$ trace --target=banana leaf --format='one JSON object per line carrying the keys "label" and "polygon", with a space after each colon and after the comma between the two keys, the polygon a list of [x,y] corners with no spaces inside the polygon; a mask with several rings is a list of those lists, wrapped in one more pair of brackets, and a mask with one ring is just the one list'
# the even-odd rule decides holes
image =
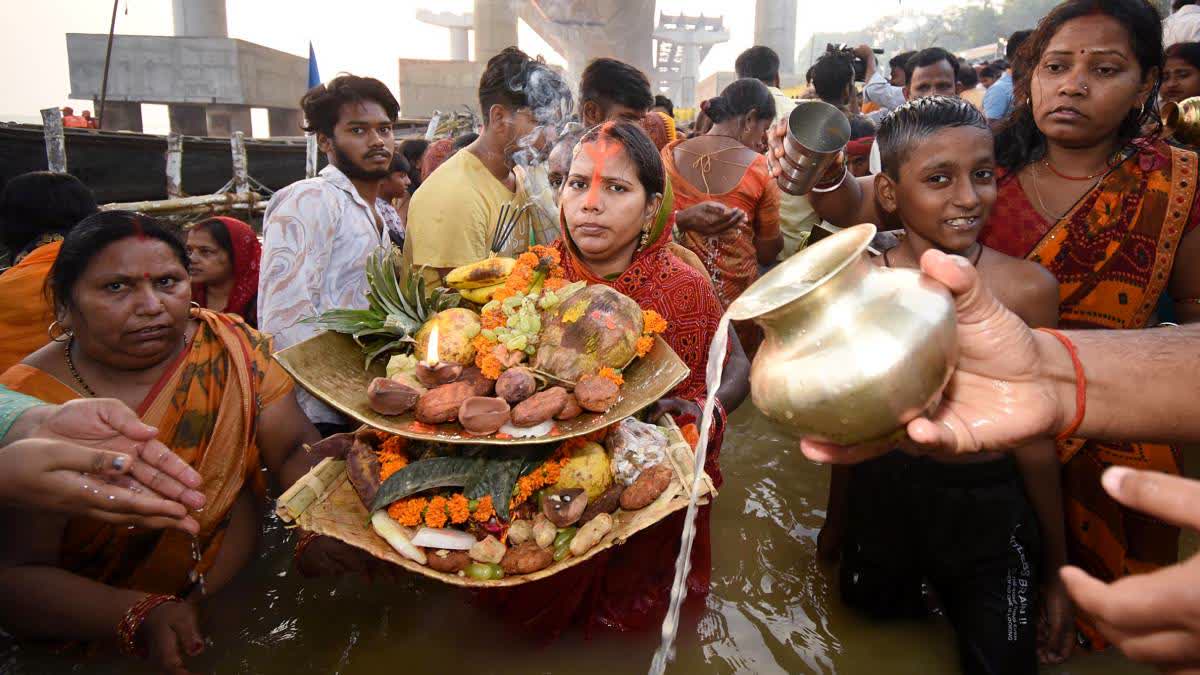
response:
{"label": "banana leaf", "polygon": [[[442,487],[463,487],[481,459],[461,457],[443,457],[414,462],[396,472],[382,483],[370,508],[372,512],[385,508],[394,502],[425,490]],[[507,498],[503,503],[507,511]]]}

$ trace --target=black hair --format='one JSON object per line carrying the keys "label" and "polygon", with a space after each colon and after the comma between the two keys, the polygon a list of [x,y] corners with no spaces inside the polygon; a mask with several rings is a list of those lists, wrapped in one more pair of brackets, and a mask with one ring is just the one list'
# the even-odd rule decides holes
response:
{"label": "black hair", "polygon": [[850,140],[854,140],[875,135],[877,131],[875,124],[869,119],[860,114],[849,117],[851,131],[850,136]]}
{"label": "black hair", "polygon": [[813,78],[815,69],[815,65],[809,67],[806,72],[805,76],[806,84],[810,86],[812,85]]}
{"label": "black hair", "polygon": [[466,147],[478,139],[479,134],[475,132],[469,132],[454,138],[452,144],[453,149],[456,151]]}
{"label": "black hair", "polygon": [[189,258],[179,229],[149,215],[130,211],[112,210],[98,212],[84,219],[67,234],[58,255],[49,272],[46,284],[47,292],[56,311],[63,312],[73,307],[71,292],[93,258],[110,244],[131,237],[155,239],[167,243],[178,262],[187,270],[189,263]]}
{"label": "black hair", "polygon": [[776,113],[774,98],[763,82],[753,78],[743,78],[735,81],[726,87],[719,96],[709,99],[702,104],[702,109],[714,124],[751,113],[758,119],[773,119]]}
{"label": "black hair", "polygon": [[660,94],[654,96],[654,107],[660,107],[664,108],[669,116],[674,116],[674,109],[673,102],[666,96]]}
{"label": "black hair", "polygon": [[966,89],[974,89],[979,83],[979,78],[973,66],[960,60],[957,81]]}
{"label": "black hair", "polygon": [[1166,58],[1178,58],[1185,61],[1194,68],[1200,70],[1200,42],[1180,42],[1167,47],[1164,53],[1164,64]]}
{"label": "black hair", "polygon": [[515,46],[509,46],[489,60],[479,82],[478,93],[480,107],[485,127],[489,122],[489,109],[494,105],[500,105],[511,110],[527,108],[532,112],[538,124],[555,123],[572,109],[572,97],[570,88],[564,79],[541,59],[533,59]]}
{"label": "black hair", "polygon": [[1172,10],[1177,11],[1181,8],[1185,6],[1190,5],[1197,4],[1200,0],[1175,0],[1172,4]]}
{"label": "black hair", "polygon": [[915,51],[906,51],[895,55],[889,61],[889,67],[891,70],[900,69],[904,70],[909,60],[918,53]]}
{"label": "black hair", "polygon": [[1039,22],[1038,26],[1018,51],[1013,72],[1021,71],[1021,75],[1014,78],[1014,109],[997,136],[997,159],[1000,166],[1014,171],[1041,157],[1045,151],[1045,137],[1037,127],[1032,111],[1031,94],[1032,78],[1041,55],[1060,28],[1069,21],[1087,16],[1099,14],[1111,17],[1126,28],[1132,50],[1144,77],[1149,71],[1157,69],[1158,75],[1141,109],[1129,113],[1122,121],[1117,133],[1119,144],[1126,145],[1141,135],[1144,125],[1162,125],[1157,110],[1157,97],[1161,82],[1164,59],[1162,45],[1162,25],[1157,11],[1145,0],[1067,0],[1057,6]]}
{"label": "black hair", "polygon": [[304,131],[311,133],[320,133],[332,138],[343,105],[349,103],[376,102],[382,107],[390,120],[394,121],[398,120],[399,104],[389,89],[379,79],[343,74],[326,83],[319,84],[306,92],[299,101],[305,120]]}
{"label": "black hair", "polygon": [[780,56],[768,46],[756,45],[742,52],[735,60],[735,71],[739,79],[748,78],[757,79],[768,85],[773,85],[779,80]]}
{"label": "black hair", "polygon": [[20,174],[11,178],[0,192],[0,239],[14,255],[45,234],[66,235],[77,223],[98,210],[92,191],[77,178],[69,174],[43,171]]}
{"label": "black hair", "polygon": [[641,126],[632,122],[621,120],[607,122],[593,127],[585,133],[579,142],[582,144],[597,141],[602,137],[621,144],[636,167],[639,181],[645,190],[648,198],[655,194],[664,194],[665,184],[665,169],[659,151]]}
{"label": "black hair", "polygon": [[397,155],[403,155],[408,162],[410,167],[408,172],[411,184],[410,188],[410,192],[414,192],[421,185],[420,174],[420,167],[421,159],[428,148],[429,142],[422,138],[412,138],[402,141],[399,145]]}
{"label": "black hair", "polygon": [[647,76],[636,67],[615,59],[603,57],[592,60],[582,73],[580,81],[580,103],[591,101],[606,109],[612,104],[619,104],[634,110],[649,111],[654,105],[654,97]]}
{"label": "black hair", "polygon": [[1005,51],[1005,58],[1010,64],[1015,62],[1019,50],[1022,44],[1032,35],[1033,31],[1027,29],[1013,32],[1008,39]]}
{"label": "black hair", "polygon": [[911,100],[892,111],[881,123],[876,138],[883,171],[894,180],[899,180],[900,167],[910,156],[918,142],[943,129],[959,127],[974,127],[987,131],[989,127],[986,118],[974,105],[958,97],[930,96]]}
{"label": "black hair", "polygon": [[402,153],[398,152],[393,153],[391,163],[389,169],[389,173],[403,173],[410,176],[412,170],[412,166]]}
{"label": "black hair", "polygon": [[190,229],[196,231],[205,231],[211,236],[221,249],[225,251],[229,257],[231,264],[236,262],[232,241],[228,228],[224,222],[218,218],[210,218],[192,225]]}
{"label": "black hair", "polygon": [[812,70],[812,84],[815,92],[821,100],[836,105],[845,105],[848,88],[854,80],[855,73],[852,61],[843,52],[826,52],[815,63]]}
{"label": "black hair", "polygon": [[979,78],[988,77],[992,78],[993,80],[997,79],[1002,75],[1002,71],[993,65],[989,65],[982,69],[982,70],[979,74]]}
{"label": "black hair", "polygon": [[931,47],[916,52],[904,65],[907,86],[911,86],[912,76],[917,68],[931,66],[946,60],[951,66],[954,76],[957,82],[959,70],[959,63],[958,58],[946,50],[939,47]]}

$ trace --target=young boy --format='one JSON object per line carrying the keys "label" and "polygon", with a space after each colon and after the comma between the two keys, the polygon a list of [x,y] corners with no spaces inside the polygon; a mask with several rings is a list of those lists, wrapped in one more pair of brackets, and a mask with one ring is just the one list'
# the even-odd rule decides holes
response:
{"label": "young boy", "polygon": [[[992,453],[960,459],[916,457],[899,450],[849,469],[835,469],[826,524],[818,540],[821,556],[832,557],[841,549],[841,594],[845,602],[879,618],[918,616],[927,612],[922,587],[926,582],[957,633],[962,669],[967,673],[1036,673],[1038,659],[1052,663],[1066,658],[1074,633],[1070,607],[1056,572],[1065,562],[1064,520],[1055,445],[1045,440],[1025,447],[1010,455]],[[917,268],[921,253],[933,247],[961,256],[977,267],[982,280],[1003,303],[1033,327],[1056,325],[1058,297],[1056,280],[1038,264],[1005,256],[976,242],[996,197],[992,135],[982,114],[969,103],[956,98],[936,96],[909,101],[882,122],[877,138],[884,168],[874,184],[879,206],[903,222],[902,242],[873,261],[892,268]]]}

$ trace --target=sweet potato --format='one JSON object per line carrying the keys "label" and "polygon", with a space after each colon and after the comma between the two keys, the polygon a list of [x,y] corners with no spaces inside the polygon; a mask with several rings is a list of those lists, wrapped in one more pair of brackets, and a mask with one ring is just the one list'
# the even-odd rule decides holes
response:
{"label": "sweet potato", "polygon": [[600,514],[603,513],[611,514],[619,508],[620,504],[621,496],[625,489],[625,487],[619,483],[614,483],[596,498],[588,504],[583,514],[577,524],[585,524]]}
{"label": "sweet potato", "polygon": [[401,415],[412,409],[425,391],[423,387],[415,387],[410,384],[383,377],[376,377],[370,382],[367,393],[369,406],[374,411],[383,415]]}
{"label": "sweet potato", "polygon": [[553,563],[553,552],[548,549],[542,548],[532,541],[529,541],[508,549],[500,563],[506,575],[521,574],[528,574],[544,569]]}
{"label": "sweet potato", "polygon": [[561,411],[555,415],[555,419],[562,421],[573,419],[582,413],[582,409],[576,397],[573,393],[568,393],[566,403]]}
{"label": "sweet potato", "polygon": [[652,503],[669,485],[674,473],[673,469],[667,464],[657,464],[642,471],[638,477],[622,494],[620,500],[621,508],[629,511],[642,509]]}
{"label": "sweet potato", "polygon": [[619,389],[618,384],[607,378],[591,374],[580,379],[575,388],[575,396],[580,406],[584,409],[592,412],[603,413],[608,411],[615,403],[619,395]]}
{"label": "sweet potato", "polygon": [[537,391],[537,382],[532,372],[526,368],[517,367],[508,369],[502,373],[495,383],[496,394],[514,406],[530,397]]}
{"label": "sweet potato", "polygon": [[495,381],[484,376],[479,368],[475,366],[470,366],[463,369],[462,373],[458,381],[471,383],[473,390],[473,396],[493,396],[495,389]]}
{"label": "sweet potato", "polygon": [[459,550],[455,551],[451,551],[440,549],[427,554],[427,566],[437,571],[451,574],[455,574],[464,569],[472,562],[467,552]]}
{"label": "sweet potato", "polygon": [[473,386],[467,382],[460,381],[436,387],[420,397],[416,405],[415,416],[418,421],[425,424],[439,424],[456,420],[462,403],[473,395]]}
{"label": "sweet potato", "polygon": [[536,394],[518,404],[512,411],[511,420],[514,425],[520,427],[532,427],[551,419],[563,409],[567,401],[567,391],[561,387],[553,387]]}
{"label": "sweet potato", "polygon": [[355,440],[346,456],[347,463],[346,467],[348,478],[364,505],[369,506],[373,501],[381,483],[381,465],[377,454],[370,446],[359,441]]}

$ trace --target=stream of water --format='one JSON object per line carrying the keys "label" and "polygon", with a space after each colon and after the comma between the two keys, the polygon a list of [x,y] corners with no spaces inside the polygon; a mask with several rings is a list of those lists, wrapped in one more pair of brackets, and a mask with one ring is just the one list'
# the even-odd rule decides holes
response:
{"label": "stream of water", "polygon": [[[748,402],[732,416],[720,459],[726,480],[712,512],[713,586],[700,616],[685,611],[669,673],[728,673],[951,674],[959,671],[949,628],[939,619],[885,624],[870,622],[841,606],[836,593],[836,570],[815,562],[816,536],[823,518],[829,469],[807,461],[792,441],[783,438]],[[411,673],[442,671],[507,674],[557,673],[587,675],[646,672],[660,637],[657,629],[641,635],[607,635],[587,639],[575,632],[546,647],[515,637],[490,616],[472,606],[463,591],[412,576],[399,583],[371,584],[359,579],[304,581],[292,570],[292,541],[272,516],[264,524],[264,550],[236,582],[211,598],[202,611],[203,626],[212,643],[205,654],[187,663],[197,673],[273,675]],[[152,672],[147,668],[130,668],[128,661],[78,663],[54,656],[48,649],[5,642],[0,650],[0,672],[21,675],[76,672],[101,675]],[[1064,667],[1043,670],[1058,675],[1151,673],[1113,653],[1076,657]],[[1200,461],[1200,451],[1188,457],[1193,476]],[[1185,552],[1196,551],[1195,537],[1187,538]]]}

